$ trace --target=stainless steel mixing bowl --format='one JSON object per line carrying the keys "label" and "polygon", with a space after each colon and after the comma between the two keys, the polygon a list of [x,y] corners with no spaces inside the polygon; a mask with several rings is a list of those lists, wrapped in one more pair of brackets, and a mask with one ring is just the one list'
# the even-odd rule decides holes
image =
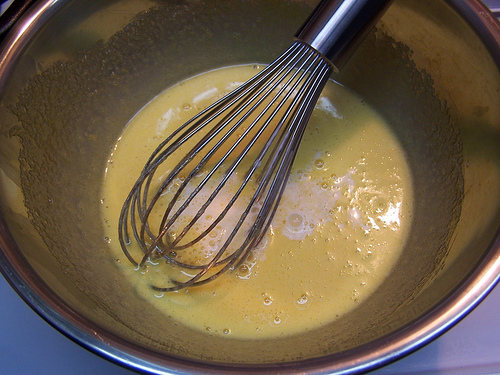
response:
{"label": "stainless steel mixing bowl", "polygon": [[104,357],[140,371],[181,373],[264,372],[302,373],[357,372],[375,368],[411,352],[442,333],[470,311],[498,281],[500,265],[500,25],[478,0],[397,0],[335,79],[359,93],[387,119],[405,150],[413,175],[416,205],[410,236],[403,254],[389,277],[370,298],[349,314],[316,330],[273,340],[242,340],[212,336],[188,328],[148,307],[132,292],[110,257],[99,216],[101,202],[100,185],[109,151],[127,122],[146,103],[170,85],[202,71],[226,65],[272,61],[290,42],[290,37],[311,11],[315,1],[244,0],[209,2],[194,0],[106,0],[95,2],[80,0],[44,0],[36,2],[5,37],[0,50],[0,268],[13,287],[36,311],[66,335]]}

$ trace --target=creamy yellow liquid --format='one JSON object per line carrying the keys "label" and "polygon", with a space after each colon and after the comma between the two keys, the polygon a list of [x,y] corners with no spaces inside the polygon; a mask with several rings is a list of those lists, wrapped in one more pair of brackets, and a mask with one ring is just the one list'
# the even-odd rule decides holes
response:
{"label": "creamy yellow liquid", "polygon": [[168,278],[165,262],[148,262],[145,268],[137,269],[124,257],[118,241],[118,218],[124,201],[149,156],[159,143],[176,128],[209,104],[255,74],[256,66],[238,66],[209,72],[192,78],[167,90],[152,101],[131,120],[110,156],[102,190],[103,224],[118,267],[129,277],[130,287],[148,304],[153,305],[166,315],[194,328],[216,334],[247,338],[271,337],[291,334],[319,327],[347,313],[373,293],[390,272],[403,249],[410,228],[413,193],[410,172],[400,145],[380,116],[351,91],[330,81],[322,93],[302,141],[286,191],[269,232],[245,264],[246,268],[229,272],[212,282],[202,286],[164,293],[153,290],[150,285],[162,286]]}

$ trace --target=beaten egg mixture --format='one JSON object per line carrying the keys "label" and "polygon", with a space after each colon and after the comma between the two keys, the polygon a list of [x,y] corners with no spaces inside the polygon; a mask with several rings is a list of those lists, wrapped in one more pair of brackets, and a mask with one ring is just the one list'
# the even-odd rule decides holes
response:
{"label": "beaten egg mixture", "polygon": [[[286,190],[268,233],[242,265],[206,285],[163,293],[153,289],[151,285],[162,285],[168,277],[164,261],[151,261],[141,268],[134,267],[123,254],[118,238],[118,220],[123,203],[149,156],[161,141],[175,129],[207,106],[251,77],[260,66],[246,65],[224,68],[198,75],[168,89],[149,103],[130,121],[110,155],[102,189],[102,218],[112,255],[137,295],[167,316],[191,327],[218,335],[229,335],[240,338],[256,338],[288,335],[319,327],[339,318],[364,301],[387,278],[403,250],[411,223],[413,197],[411,175],[402,149],[387,125],[377,112],[350,90],[332,81],[325,87],[306,130]],[[221,226],[207,238],[206,249],[216,248],[227,228]]]}

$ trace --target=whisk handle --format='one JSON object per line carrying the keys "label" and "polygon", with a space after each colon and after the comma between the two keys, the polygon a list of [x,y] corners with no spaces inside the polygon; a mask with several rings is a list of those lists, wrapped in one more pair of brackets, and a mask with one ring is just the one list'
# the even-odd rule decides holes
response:
{"label": "whisk handle", "polygon": [[341,69],[353,52],[389,6],[392,0],[323,0],[318,6],[296,35],[297,39],[308,44],[327,57],[337,70]]}

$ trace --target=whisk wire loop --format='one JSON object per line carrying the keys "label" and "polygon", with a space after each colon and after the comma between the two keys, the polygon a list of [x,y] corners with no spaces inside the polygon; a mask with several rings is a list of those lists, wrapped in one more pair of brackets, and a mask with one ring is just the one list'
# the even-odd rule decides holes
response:
{"label": "whisk wire loop", "polygon": [[[192,227],[219,192],[242,161],[264,132],[291,95],[300,81],[295,79],[299,72],[303,75],[308,74],[303,70],[303,66],[300,66],[289,79],[288,83],[295,81],[290,89],[287,89],[287,83],[281,87],[281,88],[252,122],[238,139],[233,143],[224,155],[210,172],[185,201],[172,218],[166,223],[168,217],[170,212],[171,206],[168,207],[164,215],[161,225],[163,229],[158,236],[163,237],[163,231],[167,231],[196,195],[205,185],[216,171],[240,144],[264,116],[273,106],[282,95],[285,90],[288,91],[264,123],[225,173],[219,184],[214,190],[206,202],[191,221],[170,245],[175,246],[184,236],[187,231]],[[286,75],[283,75],[280,79],[275,82],[266,93],[259,98],[256,102],[237,122],[211,150],[207,154],[204,158],[194,169],[192,173],[199,171],[205,164],[205,163],[224,143],[227,137],[231,136],[252,113],[259,108],[263,101],[267,99],[278,85],[282,83]],[[191,246],[205,236],[220,222],[246,185],[257,168],[267,149],[267,144],[261,152],[260,156],[256,158],[241,186],[230,201],[223,212],[214,220],[213,224],[192,241],[182,246],[184,248]],[[280,130],[288,115],[285,115],[283,119],[269,138],[267,142],[268,144],[272,143],[278,130]],[[175,196],[172,201],[175,201],[187,185],[188,177],[179,188]],[[246,109],[251,102],[246,100],[242,109]],[[222,122],[222,126],[230,123],[231,119]],[[255,97],[259,97],[265,87],[262,88]],[[207,143],[206,138],[199,142]],[[303,65],[312,57],[310,55]]]}
{"label": "whisk wire loop", "polygon": [[[151,286],[158,291],[172,291],[209,282],[243,263],[250,252],[262,241],[275,213],[286,184],[299,143],[316,102],[332,71],[331,64],[307,44],[297,41],[279,58],[249,81],[203,111],[171,134],[153,152],[126,199],[120,216],[119,233],[120,243],[127,258],[136,266],[143,266],[150,259],[164,258],[170,266],[179,270],[178,276],[171,276],[167,287]],[[192,256],[194,249],[224,223],[227,216],[234,218],[231,227],[219,248],[207,256]],[[173,169],[165,171],[165,162],[175,157],[185,147],[190,150],[174,164]],[[132,237],[137,243],[142,254],[139,262],[132,253]],[[207,212],[216,212],[209,224],[200,223]],[[158,231],[153,231],[155,219],[163,209]],[[224,201],[221,209],[217,206],[217,200]]]}
{"label": "whisk wire loop", "polygon": [[[146,230],[149,237],[154,237],[153,233],[149,231],[147,218],[159,195],[154,197],[149,204],[150,209],[144,209],[147,205],[146,199],[152,178],[157,167],[175,151],[202,129],[209,124],[213,123],[217,116],[223,113],[246,95],[252,95],[254,88],[258,87],[267,74],[280,74],[280,69],[283,70],[283,62],[298,52],[296,50],[305,49],[304,45],[294,44],[277,60],[275,65],[269,66],[251,79],[246,85],[241,86],[191,119],[191,120],[176,130],[157,147],[148,160],[136,184],[131,191],[125,202],[124,207],[128,206],[137,207],[140,220],[143,224],[139,234],[134,229],[134,236],[137,242],[141,244],[145,243],[144,234]],[[123,249],[125,244],[130,242],[127,231],[126,219],[128,212],[128,208],[123,210],[120,219],[119,233],[121,238],[123,233],[124,241],[120,240]],[[172,181],[179,171],[190,161],[187,156],[168,177],[157,191],[162,192]],[[133,194],[141,195],[140,189],[144,181],[144,176],[149,176],[145,184],[143,196],[142,207],[139,206],[136,198],[132,198]],[[135,220],[131,224],[133,228],[136,228]],[[142,246],[144,253],[147,253],[146,247]],[[165,146],[171,143],[170,147]],[[126,251],[127,257],[130,254]],[[190,155],[194,155],[193,151]],[[176,140],[172,141],[177,136]]]}

